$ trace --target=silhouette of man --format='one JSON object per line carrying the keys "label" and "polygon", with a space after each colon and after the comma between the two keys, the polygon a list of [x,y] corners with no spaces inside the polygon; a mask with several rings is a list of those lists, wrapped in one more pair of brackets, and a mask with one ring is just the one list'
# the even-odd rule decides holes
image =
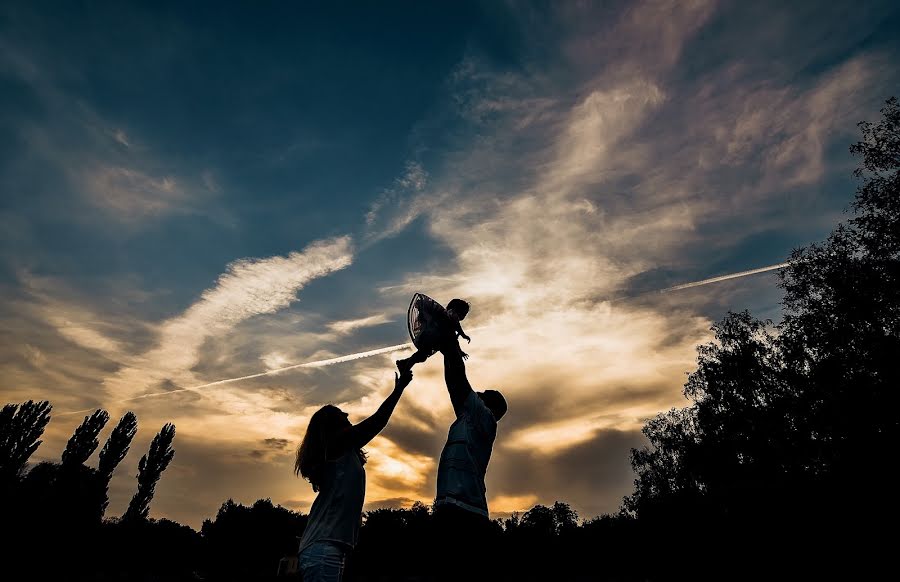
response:
{"label": "silhouette of man", "polygon": [[[507,411],[507,402],[497,390],[474,391],[467,378],[463,359],[457,348],[451,347],[443,349],[445,380],[456,419],[451,425],[439,462],[437,480],[437,492],[434,504],[434,517],[437,536],[440,574],[449,579],[459,579],[460,575],[470,579],[488,576],[490,571],[493,530],[486,499],[485,476],[497,430],[497,423]],[[463,555],[458,551],[461,547],[465,547]]]}

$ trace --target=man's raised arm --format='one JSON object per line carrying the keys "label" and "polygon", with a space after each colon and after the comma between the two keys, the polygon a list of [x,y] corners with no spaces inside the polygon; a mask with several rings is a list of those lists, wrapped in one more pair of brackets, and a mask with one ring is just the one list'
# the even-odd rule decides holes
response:
{"label": "man's raised arm", "polygon": [[457,346],[452,346],[448,349],[442,350],[444,361],[445,382],[448,390],[452,405],[457,416],[461,413],[466,399],[473,391],[466,375],[465,366],[462,356]]}

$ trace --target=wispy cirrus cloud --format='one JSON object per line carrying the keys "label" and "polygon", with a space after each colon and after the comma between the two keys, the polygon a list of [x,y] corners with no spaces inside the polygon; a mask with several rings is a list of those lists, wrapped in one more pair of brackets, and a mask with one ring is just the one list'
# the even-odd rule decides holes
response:
{"label": "wispy cirrus cloud", "polygon": [[125,167],[112,167],[104,166],[87,173],[84,178],[85,187],[91,202],[101,209],[109,211],[127,221],[139,221],[147,217],[157,216],[178,207],[185,202],[186,194],[175,178],[168,176],[156,178],[136,170]]}
{"label": "wispy cirrus cloud", "polygon": [[[168,160],[133,132],[127,132],[120,123],[106,117],[84,100],[73,97],[65,81],[71,71],[60,70],[57,63],[42,58],[41,51],[15,45],[0,36],[0,74],[27,85],[36,103],[49,114],[43,117],[27,116],[10,120],[10,130],[24,147],[12,156],[17,161],[6,178],[13,184],[19,184],[19,173],[24,174],[43,197],[57,201],[57,205],[68,208],[78,201],[85,205],[84,211],[68,215],[69,220],[97,221],[124,226],[126,231],[140,231],[150,223],[172,215],[194,214],[209,217],[220,223],[231,224],[234,219],[214,203],[220,188],[209,178],[213,175],[209,168],[186,168],[183,164]],[[60,177],[64,187],[57,185],[42,192],[47,176]]]}
{"label": "wispy cirrus cloud", "polygon": [[429,174],[419,162],[408,161],[403,173],[395,179],[393,184],[380,193],[371,204],[365,216],[366,230],[365,241],[370,245],[399,233],[417,218],[437,203],[438,194],[428,191]]}
{"label": "wispy cirrus cloud", "polygon": [[351,333],[358,329],[380,325],[393,321],[384,313],[377,314],[362,318],[338,321],[328,324],[328,328],[336,333],[343,335]]}
{"label": "wispy cirrus cloud", "polygon": [[718,119],[716,141],[725,146],[726,163],[742,165],[754,157],[759,157],[764,170],[758,187],[764,192],[774,189],[812,184],[824,177],[826,170],[826,148],[833,132],[856,121],[850,115],[859,99],[859,93],[872,81],[873,69],[879,67],[880,58],[875,54],[850,59],[824,75],[811,87],[805,89],[768,85],[741,95],[735,95],[737,102],[723,112],[725,117]]}
{"label": "wispy cirrus cloud", "polygon": [[198,350],[208,338],[225,334],[240,323],[252,317],[275,312],[286,307],[297,300],[296,293],[311,281],[348,266],[352,261],[352,242],[348,236],[313,243],[303,250],[264,259],[246,259],[233,262],[218,279],[215,286],[203,292],[200,298],[180,315],[163,322],[159,327],[159,340],[156,347],[136,358],[136,365],[125,368],[103,381],[109,393],[121,398],[137,395],[162,382],[173,382],[177,384],[196,383],[190,371],[198,361]]}

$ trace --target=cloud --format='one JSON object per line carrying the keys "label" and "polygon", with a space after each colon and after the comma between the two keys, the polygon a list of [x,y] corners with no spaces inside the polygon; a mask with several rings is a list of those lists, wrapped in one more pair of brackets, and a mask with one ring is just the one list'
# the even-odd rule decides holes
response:
{"label": "cloud", "polygon": [[428,174],[419,162],[408,161],[403,174],[394,180],[393,185],[381,193],[371,205],[369,210],[366,215],[366,224],[370,226],[374,224],[378,218],[379,211],[387,204],[394,202],[404,194],[421,192],[425,187],[427,183]]}
{"label": "cloud", "polygon": [[501,495],[495,496],[490,499],[490,504],[492,517],[496,518],[497,515],[507,515],[516,512],[522,512],[528,510],[538,503],[539,497],[535,494],[526,494],[524,495]]}
{"label": "cloud", "polygon": [[55,327],[62,336],[83,347],[112,356],[120,356],[123,351],[119,343],[114,340],[87,326],[74,321],[56,313],[48,315],[47,321]]}
{"label": "cloud", "polygon": [[369,454],[367,469],[369,476],[367,480],[367,496],[373,498],[393,497],[401,493],[421,490],[427,482],[428,477],[435,466],[435,459],[428,455],[417,454],[404,450],[385,437],[381,437],[373,440],[366,448]]}
{"label": "cloud", "polygon": [[487,483],[491,511],[506,512],[527,510],[536,503],[552,505],[556,500],[570,502],[583,519],[617,511],[624,496],[632,493],[634,476],[629,461],[628,450],[646,445],[644,437],[637,431],[599,431],[592,439],[552,455],[533,455],[525,451],[504,449],[502,444],[496,447],[488,474]]}
{"label": "cloud", "polygon": [[[702,142],[705,147],[717,147],[717,154],[710,150],[708,156],[716,155],[727,165],[743,168],[750,162],[759,160],[762,170],[757,189],[764,194],[774,189],[815,183],[824,177],[826,171],[825,148],[835,132],[853,125],[855,121],[854,109],[859,106],[859,94],[871,81],[876,60],[870,55],[850,59],[825,74],[810,87],[793,87],[768,83],[746,92],[718,96],[723,101],[708,120],[714,134]],[[740,71],[731,71],[726,80],[733,83],[739,79],[732,78]]]}
{"label": "cloud", "polygon": [[278,350],[273,352],[270,352],[260,357],[263,362],[267,370],[276,370],[292,364],[292,360]]}
{"label": "cloud", "polygon": [[289,446],[290,442],[289,440],[281,438],[267,438],[262,441],[265,446],[271,449],[278,450],[284,450]]}
{"label": "cloud", "polygon": [[328,324],[328,328],[337,333],[343,335],[351,333],[361,328],[381,325],[392,321],[385,313],[378,314],[358,319],[337,321]]}
{"label": "cloud", "polygon": [[58,62],[43,58],[46,51],[29,47],[29,43],[11,44],[7,38],[0,38],[0,72],[25,85],[37,107],[47,112],[44,116],[14,115],[11,124],[12,132],[24,146],[13,152],[4,180],[7,189],[24,180],[42,198],[53,201],[49,209],[66,208],[65,222],[125,226],[125,232],[139,230],[150,222],[172,215],[191,214],[205,216],[221,224],[230,225],[234,219],[213,203],[220,190],[209,169],[186,168],[181,160],[170,160],[100,112],[71,88],[69,81],[72,74],[80,74],[64,68]]}
{"label": "cloud", "polygon": [[[689,305],[667,298],[646,298],[638,302],[609,302],[637,277],[685,260],[686,250],[709,244],[723,248],[765,226],[752,218],[783,186],[816,183],[823,180],[825,147],[847,114],[846,103],[872,76],[866,56],[841,64],[804,87],[742,89],[740,72],[720,70],[694,84],[674,84],[669,75],[692,36],[713,15],[713,3],[678,4],[643,3],[627,12],[614,30],[568,43],[569,55],[586,71],[604,50],[618,46],[620,61],[579,82],[576,99],[565,95],[542,101],[540,121],[529,118],[517,104],[533,101],[547,79],[498,75],[493,89],[471,90],[471,83],[490,86],[495,77],[471,58],[458,73],[467,111],[491,111],[491,116],[472,116],[475,138],[463,144],[431,172],[429,189],[453,194],[437,202],[422,215],[430,233],[454,258],[424,272],[411,272],[403,282],[381,289],[385,294],[414,289],[438,296],[466,298],[474,306],[465,325],[479,328],[467,350],[469,376],[476,388],[497,388],[505,393],[511,410],[502,422],[489,475],[489,489],[501,512],[527,508],[514,505],[568,499],[586,515],[614,511],[632,486],[628,450],[643,443],[639,428],[658,411],[687,404],[681,393],[685,373],[696,366],[695,346],[709,338],[709,321],[700,305]],[[706,233],[706,224],[740,217],[722,238]],[[397,434],[405,442],[426,438],[407,426]],[[738,183],[749,174],[755,183],[751,189]],[[490,103],[481,108],[477,100],[488,95]],[[409,414],[401,410],[396,423]]]}
{"label": "cloud", "polygon": [[[607,171],[613,158],[610,150],[621,140],[636,129],[637,125],[656,107],[664,101],[664,94],[656,84],[648,80],[639,80],[604,90],[594,90],[570,111],[564,131],[555,140],[556,156],[548,165],[547,170],[535,189],[544,195],[566,195],[592,177]],[[583,207],[584,199],[574,203]]]}
{"label": "cloud", "polygon": [[290,442],[288,439],[280,438],[268,438],[263,440],[258,444],[263,448],[253,449],[249,452],[250,456],[257,459],[269,459],[281,457],[285,451],[289,448]]}
{"label": "cloud", "polygon": [[366,227],[365,239],[367,244],[371,244],[399,233],[435,203],[435,193],[426,191],[428,184],[429,174],[419,162],[408,161],[402,175],[395,179],[393,185],[382,192],[371,205],[365,217]]}
{"label": "cloud", "polygon": [[379,499],[367,502],[364,506],[364,511],[371,511],[379,509],[408,509],[418,500],[405,497],[395,497],[393,498]]}
{"label": "cloud", "polygon": [[104,385],[110,394],[118,398],[125,398],[141,394],[146,390],[163,382],[170,381],[183,385],[195,382],[190,370],[198,361],[199,349],[206,340],[226,333],[245,320],[262,314],[273,313],[288,306],[297,300],[296,293],[311,281],[348,266],[352,260],[352,245],[348,236],[312,243],[302,251],[264,259],[246,259],[233,262],[218,279],[215,286],[203,292],[200,298],[180,315],[159,324],[159,338],[157,346],[137,358],[136,365],[126,367],[104,381]]}
{"label": "cloud", "polygon": [[[659,265],[697,235],[694,205],[663,190],[635,200],[620,194],[624,178],[650,173],[659,161],[639,155],[626,159],[647,126],[668,103],[670,93],[659,77],[664,69],[655,64],[626,76],[596,77],[583,82],[579,99],[541,100],[541,120],[523,119],[525,108],[516,106],[517,91],[524,91],[523,103],[534,99],[538,89],[526,79],[510,80],[506,74],[497,81],[505,94],[481,92],[504,106],[491,106],[492,116],[474,119],[480,139],[467,144],[431,173],[429,190],[454,194],[436,201],[423,214],[430,233],[454,258],[442,269],[410,273],[405,282],[386,291],[433,285],[424,290],[436,296],[463,297],[474,305],[466,327],[479,328],[469,349],[468,375],[477,389],[498,388],[508,397],[510,414],[502,421],[492,464],[489,492],[501,511],[529,508],[515,506],[558,495],[592,511],[613,511],[631,482],[628,449],[643,422],[661,409],[682,404],[681,383],[695,361],[695,345],[708,337],[709,320],[686,308],[659,309],[653,304],[613,304],[602,299],[614,296],[631,278]],[[543,480],[533,475],[546,465],[571,478],[577,469],[565,461],[578,452],[591,450],[601,438],[603,455],[621,460],[600,503],[588,500],[586,481],[575,478],[569,488],[562,477]],[[666,24],[665,45],[675,53],[709,15],[709,4],[698,3]],[[490,78],[471,59],[457,82],[476,76],[479,83],[490,84]],[[644,21],[628,17],[616,34],[627,39]],[[466,92],[467,111],[479,110],[478,93]],[[407,428],[397,434],[409,442],[416,430]],[[632,61],[646,59],[640,43]],[[403,408],[394,422],[404,423],[409,414]],[[599,488],[608,482],[591,472]],[[514,461],[522,464],[522,471],[508,465]],[[447,398],[438,389],[427,394]]]}
{"label": "cloud", "polygon": [[120,128],[115,128],[111,133],[112,138],[123,147],[128,148],[132,147],[129,137],[125,131]]}
{"label": "cloud", "polygon": [[646,0],[627,4],[619,14],[608,15],[608,8],[589,4],[576,4],[566,7],[558,12],[568,34],[561,40],[562,50],[570,62],[580,67],[589,75],[595,75],[598,68],[618,80],[632,76],[636,70],[645,75],[663,76],[677,64],[685,46],[699,30],[703,28],[714,14],[719,3],[713,0],[692,0],[681,2],[662,2],[655,0]]}
{"label": "cloud", "polygon": [[[45,329],[66,341],[65,350],[58,345],[45,354],[53,353],[53,357],[44,359],[44,368],[49,371],[70,356],[73,361],[95,358],[106,363],[95,373],[103,374],[102,370],[111,365],[126,365],[132,362],[132,352],[150,341],[154,332],[153,326],[134,315],[134,308],[152,294],[129,289],[133,282],[121,277],[104,277],[101,284],[110,294],[102,304],[74,288],[61,278],[35,274],[24,269],[17,273],[21,297],[10,301],[11,311],[1,315],[10,329],[28,325],[34,331],[33,335],[43,335]],[[48,339],[42,336],[41,343],[46,347]]]}
{"label": "cloud", "polygon": [[148,216],[158,215],[171,209],[184,201],[185,195],[174,178],[167,176],[155,178],[132,169],[121,167],[101,167],[86,175],[85,180],[86,188],[93,203],[99,207],[113,212],[127,220],[140,220]]}

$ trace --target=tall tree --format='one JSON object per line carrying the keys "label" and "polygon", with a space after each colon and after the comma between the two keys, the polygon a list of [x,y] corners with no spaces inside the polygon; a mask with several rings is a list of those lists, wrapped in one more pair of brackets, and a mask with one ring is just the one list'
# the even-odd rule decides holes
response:
{"label": "tall tree", "polygon": [[110,415],[105,411],[99,409],[89,416],[85,416],[82,424],[77,427],[70,438],[62,455],[62,465],[65,469],[83,465],[99,445],[99,434],[108,421]]}
{"label": "tall tree", "polygon": [[552,537],[556,531],[556,527],[553,510],[546,506],[538,504],[533,507],[524,513],[520,521],[520,526],[522,530],[528,532],[534,536],[543,536],[547,538]]}
{"label": "tall tree", "polygon": [[100,453],[98,471],[108,483],[116,467],[126,456],[137,430],[137,419],[134,413],[129,410],[121,419],[110,435]]}
{"label": "tall tree", "polygon": [[111,433],[99,455],[98,479],[103,492],[100,515],[105,514],[109,501],[108,494],[110,480],[115,469],[126,455],[137,430],[137,419],[134,413],[129,410],[121,419]]}
{"label": "tall tree", "polygon": [[[851,221],[861,235],[861,244],[876,258],[883,258],[889,261],[896,260],[900,249],[900,232],[897,222],[900,211],[900,135],[900,104],[896,97],[891,97],[882,110],[882,120],[875,124],[862,121],[859,126],[864,138],[849,148],[852,154],[862,156],[862,164],[853,174],[862,181],[853,204],[856,215]],[[887,283],[897,283],[896,278]],[[887,273],[896,276],[897,272]]]}
{"label": "tall tree", "polygon": [[7,484],[17,478],[21,473],[30,457],[42,442],[40,438],[50,420],[50,413],[52,408],[48,401],[35,402],[30,400],[19,405],[13,404],[6,404],[0,412],[0,482]]}
{"label": "tall tree", "polygon": [[551,509],[553,516],[556,532],[561,534],[572,531],[578,527],[578,514],[569,504],[561,501],[556,501]]}
{"label": "tall tree", "polygon": [[167,423],[154,438],[147,453],[139,461],[138,489],[131,501],[122,519],[127,522],[141,521],[146,519],[149,513],[149,507],[155,491],[155,487],[165,469],[174,456],[175,450],[171,447],[175,434],[175,424]]}
{"label": "tall tree", "polygon": [[842,493],[836,496],[824,491],[822,497],[843,503],[843,512],[857,512],[855,496],[893,500],[893,483],[888,479],[867,480],[859,478],[896,454],[895,444],[900,434],[900,418],[897,413],[900,372],[896,357],[900,354],[900,103],[893,97],[883,107],[881,121],[859,123],[863,138],[849,149],[862,160],[855,174],[860,181],[852,207],[853,216],[835,229],[825,242],[794,251],[791,266],[782,273],[785,313],[780,340],[793,385],[799,387],[798,428],[808,460],[808,472],[819,481],[827,481],[830,491]]}
{"label": "tall tree", "polygon": [[[635,493],[624,501],[627,511],[659,530],[678,524],[679,540],[687,540],[681,550],[706,535],[708,550],[749,551],[734,539],[790,549],[792,540],[805,539],[839,551],[845,531],[853,530],[859,540],[880,520],[892,524],[899,512],[895,481],[883,475],[866,478],[895,456],[900,427],[898,388],[900,382],[900,163],[900,105],[895,98],[888,100],[877,123],[861,123],[862,138],[850,151],[863,158],[855,176],[861,179],[850,218],[836,227],[824,242],[796,250],[782,275],[784,317],[776,332],[748,313],[730,314],[714,327],[716,341],[699,348],[698,368],[689,376],[684,393],[693,405],[657,416],[643,428],[652,446],[632,452],[632,464],[637,474]],[[871,548],[882,541],[876,536],[866,539]]]}
{"label": "tall tree", "polygon": [[[54,521],[59,534],[71,535],[78,530],[87,537],[87,529],[99,525],[108,502],[105,482],[94,468],[84,465],[100,444],[98,436],[110,418],[106,411],[98,409],[84,418],[83,422],[75,429],[62,454],[60,463],[42,463],[29,472],[26,483],[34,500],[47,520]],[[83,555],[76,551],[73,555]],[[79,543],[86,542],[82,538]]]}

